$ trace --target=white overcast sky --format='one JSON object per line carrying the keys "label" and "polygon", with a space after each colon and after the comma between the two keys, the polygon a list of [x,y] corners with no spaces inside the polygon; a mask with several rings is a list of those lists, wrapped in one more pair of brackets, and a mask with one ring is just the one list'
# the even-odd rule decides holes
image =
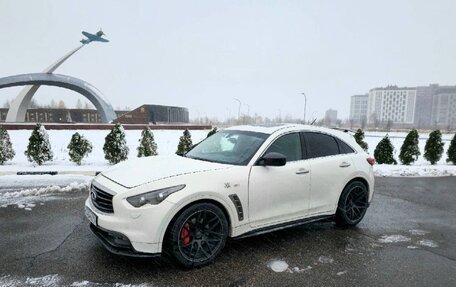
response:
{"label": "white overcast sky", "polygon": [[[322,117],[326,108],[338,109],[340,118],[348,117],[350,95],[366,93],[371,88],[393,84],[404,86],[426,85],[430,83],[456,84],[456,1],[387,0],[377,1],[356,0],[332,1],[246,1],[168,1],[38,1],[0,0],[0,77],[16,74],[41,71],[64,54],[78,45],[82,30],[96,32],[101,26],[111,43],[92,43],[81,50],[55,72],[82,78],[99,88],[114,107],[136,107],[144,103],[185,106],[189,108],[191,117],[204,116],[224,118],[237,115],[237,98],[251,107],[249,112],[271,117],[288,114],[302,118],[304,105],[302,91],[308,95],[307,118],[312,116]],[[38,102],[47,103],[50,98],[63,99],[73,105],[78,94],[59,88],[42,87],[36,95]],[[20,88],[0,89],[0,103],[15,96]],[[242,112],[247,113],[247,105],[243,105]]]}

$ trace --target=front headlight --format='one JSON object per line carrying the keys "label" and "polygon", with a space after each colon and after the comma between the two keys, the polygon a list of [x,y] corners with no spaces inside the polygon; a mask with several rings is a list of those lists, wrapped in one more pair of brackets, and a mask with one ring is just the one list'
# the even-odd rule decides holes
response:
{"label": "front headlight", "polygon": [[150,204],[154,205],[158,204],[168,197],[170,195],[175,192],[182,190],[185,186],[184,183],[183,185],[179,185],[153,191],[133,196],[127,198],[127,200],[132,206],[136,207],[140,207],[146,204]]}

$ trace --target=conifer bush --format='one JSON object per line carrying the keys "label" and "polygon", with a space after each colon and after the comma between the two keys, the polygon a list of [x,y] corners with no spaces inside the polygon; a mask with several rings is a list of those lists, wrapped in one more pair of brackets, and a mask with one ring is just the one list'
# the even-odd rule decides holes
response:
{"label": "conifer bush", "polygon": [[178,155],[182,156],[191,149],[192,145],[192,142],[191,135],[188,129],[185,129],[185,130],[180,138],[176,153]]}
{"label": "conifer bush", "polygon": [[435,130],[429,134],[429,137],[427,141],[426,141],[424,157],[427,160],[433,165],[437,163],[441,158],[443,153],[443,148],[444,144],[442,141],[442,136],[440,130]]}
{"label": "conifer bush", "polygon": [[147,127],[142,130],[141,134],[141,138],[139,140],[140,143],[137,149],[138,153],[138,157],[143,157],[154,156],[158,154],[157,151],[157,144],[155,143],[154,136],[151,129]]}
{"label": "conifer bush", "polygon": [[82,159],[88,156],[88,154],[92,152],[92,145],[89,140],[88,140],[82,135],[77,132],[76,133],[72,135],[69,145],[67,147],[69,151],[69,156],[71,161],[77,163],[75,164],[81,165]]}
{"label": "conifer bush", "polygon": [[105,159],[109,161],[110,164],[116,164],[127,159],[128,157],[129,149],[126,143],[125,133],[123,128],[118,122],[112,129],[109,134],[105,138],[105,143],[103,147],[103,150],[105,154]]}
{"label": "conifer bush", "polygon": [[451,163],[454,165],[456,165],[456,133],[450,143],[450,145],[447,152],[448,157],[446,161],[449,163]]}
{"label": "conifer bush", "polygon": [[217,127],[215,127],[210,131],[209,132],[207,135],[207,137],[209,137],[214,134],[217,133],[218,130]]}
{"label": "conifer bush", "polygon": [[1,125],[0,127],[0,165],[2,165],[7,161],[12,159],[15,155],[15,151],[13,150],[9,135],[6,129],[4,129]]}
{"label": "conifer bush", "polygon": [[363,149],[363,150],[367,152],[368,150],[368,145],[364,140],[364,133],[362,129],[358,129],[355,134],[354,137],[356,141]]}
{"label": "conifer bush", "polygon": [[406,165],[409,165],[415,162],[418,158],[421,153],[420,152],[418,144],[419,142],[419,135],[416,129],[412,129],[407,135],[400,150],[399,158],[402,163]]}
{"label": "conifer bush", "polygon": [[49,140],[48,134],[45,128],[39,123],[37,123],[29,139],[29,143],[25,152],[27,159],[31,162],[41,165],[45,162],[53,160],[53,154]]}
{"label": "conifer bush", "polygon": [[377,163],[382,164],[397,164],[397,162],[394,158],[394,147],[391,142],[387,134],[378,144],[375,149],[374,153],[374,157]]}

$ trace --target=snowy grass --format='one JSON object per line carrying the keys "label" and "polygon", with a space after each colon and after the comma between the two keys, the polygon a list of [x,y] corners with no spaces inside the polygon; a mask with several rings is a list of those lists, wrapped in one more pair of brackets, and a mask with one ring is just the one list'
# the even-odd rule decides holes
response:
{"label": "snowy grass", "polygon": [[[419,133],[419,147],[421,154],[416,162],[412,165],[408,166],[400,164],[399,157],[400,149],[407,134],[407,133],[392,132],[388,134],[390,139],[395,149],[394,157],[398,161],[398,165],[375,164],[374,169],[375,176],[420,176],[424,177],[433,176],[456,176],[456,166],[446,162],[447,156],[447,152],[451,140],[454,135],[452,134],[443,134],[442,139],[444,143],[444,152],[440,161],[436,165],[432,165],[423,157],[425,144],[428,137],[428,133]],[[365,140],[369,146],[368,152],[373,156],[375,148],[379,142],[387,133],[385,132],[365,132]]]}
{"label": "snowy grass", "polygon": [[[101,171],[109,167],[109,163],[104,158],[103,147],[106,136],[110,130],[48,130],[49,137],[54,155],[54,160],[46,163],[41,166],[35,166],[29,162],[24,154],[28,144],[28,140],[31,134],[30,130],[14,130],[9,132],[10,136],[16,155],[13,159],[0,166],[0,172],[35,171]],[[71,162],[69,158],[67,147],[70,141],[71,137],[76,132],[82,134],[93,144],[93,151],[88,157],[84,159],[81,166]],[[162,155],[174,154],[177,148],[178,142],[184,130],[158,130],[153,132],[158,148],[158,153]],[[129,150],[129,158],[136,157],[140,138],[141,130],[125,130],[127,143]],[[210,130],[196,130],[191,132],[193,143],[197,143],[205,138]]]}
{"label": "snowy grass", "polygon": [[[8,131],[16,154],[14,159],[5,163],[6,164],[0,167],[0,173],[23,171],[69,171],[73,172],[94,171],[101,171],[110,166],[104,158],[103,147],[104,139],[110,130],[48,130],[50,140],[54,154],[54,160],[41,166],[35,166],[29,162],[24,154],[27,146],[31,131],[27,130]],[[436,165],[432,165],[423,158],[425,143],[429,135],[421,132],[419,143],[421,154],[417,162],[410,166],[399,165],[374,165],[374,172],[376,176],[456,176],[456,166],[446,163],[447,156],[446,153],[453,135],[444,133],[442,137],[445,144],[444,149],[444,153],[440,161]],[[93,147],[93,151],[83,162],[81,167],[69,161],[68,151],[67,147],[72,135],[76,131],[82,134],[91,141]],[[155,140],[158,146],[158,153],[161,155],[169,155],[175,153],[179,139],[184,130],[156,130],[154,133]],[[129,154],[129,158],[136,157],[141,130],[126,130],[126,136],[127,144],[130,150]],[[372,156],[375,148],[378,143],[386,134],[386,132],[366,132],[366,137],[365,139],[369,146],[369,152]],[[399,162],[398,157],[401,146],[407,133],[391,132],[389,136],[395,148],[395,157]],[[193,143],[197,143],[205,138],[209,130],[196,130],[191,132]]]}

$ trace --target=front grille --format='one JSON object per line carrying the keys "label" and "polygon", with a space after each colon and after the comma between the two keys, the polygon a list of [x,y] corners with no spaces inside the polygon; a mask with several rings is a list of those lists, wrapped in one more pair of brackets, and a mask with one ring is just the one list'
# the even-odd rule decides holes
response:
{"label": "front grille", "polygon": [[114,213],[113,208],[112,201],[113,195],[110,194],[105,192],[98,188],[93,185],[91,187],[91,192],[90,194],[91,200],[94,206],[99,210],[106,213]]}

